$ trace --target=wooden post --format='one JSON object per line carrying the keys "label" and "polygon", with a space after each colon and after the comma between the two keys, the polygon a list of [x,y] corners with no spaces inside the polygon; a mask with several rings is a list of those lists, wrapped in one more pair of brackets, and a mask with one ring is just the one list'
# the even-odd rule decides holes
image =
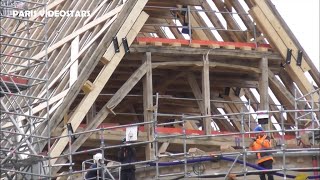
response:
{"label": "wooden post", "polygon": [[[147,64],[147,68],[145,76],[143,79],[143,100],[144,116],[144,120],[145,122],[149,122],[153,120],[153,93],[152,74],[151,54],[151,52],[146,52],[145,57],[142,62]],[[145,150],[146,156],[146,160],[149,160],[154,159],[154,148],[152,143],[148,143]],[[148,141],[152,141],[154,138],[154,130],[151,123],[147,125],[145,125],[145,130],[147,133],[147,137]]]}
{"label": "wooden post", "polygon": [[[210,100],[210,88],[209,69],[209,62],[208,60],[204,60],[203,63],[204,63],[203,67],[202,78],[202,97],[204,105],[205,112],[204,116],[211,115]],[[203,121],[203,129],[206,135],[207,134],[211,134],[211,117],[205,117]]]}
{"label": "wooden post", "polygon": [[[259,110],[264,110],[268,111],[269,109],[269,100],[268,89],[269,85],[268,78],[268,59],[265,57],[261,59],[260,63],[261,75],[259,81],[260,102]],[[270,130],[270,123],[271,121],[269,120],[268,124],[262,126],[264,130]]]}

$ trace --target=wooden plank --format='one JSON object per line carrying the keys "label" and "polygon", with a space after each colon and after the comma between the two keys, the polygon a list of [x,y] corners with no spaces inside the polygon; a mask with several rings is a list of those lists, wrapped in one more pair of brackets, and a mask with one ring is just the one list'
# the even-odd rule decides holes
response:
{"label": "wooden plank", "polygon": [[195,75],[192,73],[188,73],[187,79],[188,77],[188,82],[196,99],[197,99],[197,103],[199,107],[201,114],[204,114],[205,112],[204,103],[202,103],[202,93],[196,79]]}
{"label": "wooden plank", "polygon": [[[108,115],[109,114],[109,110],[107,109],[112,109],[119,104],[126,95],[141,78],[145,73],[146,69],[145,66],[141,66],[117,92],[102,109],[98,113],[95,117],[90,123],[90,126],[87,127],[87,129],[93,129],[97,127]],[[146,21],[148,17],[147,13],[142,12],[141,13],[132,28],[127,35],[127,40],[130,45]],[[73,152],[75,152],[84,142],[89,136],[90,135],[86,134],[77,139],[74,143],[72,147]],[[121,53],[125,54],[124,53],[124,49],[122,44],[120,50],[120,51],[117,55]],[[59,161],[60,161],[64,162],[65,160],[60,158]],[[143,1],[139,1],[143,4],[147,3],[145,2],[147,1],[141,2]],[[57,155],[61,154],[62,150],[60,149],[61,150]],[[52,159],[56,161],[57,163],[57,159]],[[142,5],[139,2],[138,5]],[[137,14],[137,11],[133,12]],[[119,56],[114,56],[117,57]]]}
{"label": "wooden plank", "polygon": [[[202,97],[204,105],[204,116],[209,116],[211,115],[210,96],[210,83],[209,72],[210,74],[209,65],[209,60],[207,59],[203,59],[203,63],[202,78]],[[203,129],[207,135],[210,134],[211,134],[211,117],[205,117],[204,120],[203,125]]]}
{"label": "wooden plank", "polygon": [[[67,65],[63,67],[63,69],[59,71],[59,74],[52,80],[50,82],[48,86],[48,88],[50,88],[61,78],[62,78],[65,73],[73,64],[77,62],[77,60],[91,45],[106,29],[106,28],[110,26],[116,18],[118,16],[114,16],[99,32],[96,36],[91,39],[80,51],[81,52],[77,53]],[[45,92],[40,93],[39,97],[41,97],[47,92],[43,91]]]}
{"label": "wooden plank", "polygon": [[[229,108],[227,109],[225,105],[225,108],[229,111],[234,112],[234,113],[249,112],[249,111],[245,105],[246,104],[232,103],[228,103]],[[234,92],[233,88],[230,88],[230,92],[228,96],[224,96],[224,99],[228,101],[238,102],[243,101],[237,96],[235,96],[235,90]],[[236,128],[240,128],[239,131],[241,131],[241,124],[239,120],[241,120],[241,116],[236,116],[238,121],[233,121],[233,123],[238,127]],[[244,123],[244,130],[246,131],[250,130],[249,129],[248,123]],[[251,114],[251,119],[255,119],[252,116]],[[246,117],[245,117],[246,119],[248,118]],[[227,112],[229,113],[231,112]]]}
{"label": "wooden plank", "polygon": [[154,91],[159,93],[160,94],[165,94],[165,91],[170,84],[174,83],[177,79],[186,75],[188,73],[186,72],[182,72],[178,74],[176,74],[173,78],[172,75],[168,75],[167,78],[163,78],[167,80],[161,83],[162,84],[158,83],[160,84],[155,84],[155,86]]}
{"label": "wooden plank", "polygon": [[170,143],[168,142],[163,142],[163,143],[160,147],[158,151],[158,155],[161,154],[165,153],[167,148],[168,148],[168,147]]}
{"label": "wooden plank", "polygon": [[[200,88],[197,82],[195,75],[192,73],[188,73],[187,79],[188,77],[188,82],[196,99],[198,99],[197,102],[198,105],[201,113],[203,116],[206,112],[205,111],[205,103],[203,101],[203,92],[201,92]],[[192,122],[190,122],[193,127],[194,125],[197,126],[193,128],[199,129],[198,128],[198,126],[194,124],[193,120]],[[212,129],[211,126],[211,117],[210,120],[210,131],[209,131],[210,133]],[[211,110],[209,107],[210,111],[210,115],[211,114]],[[206,119],[201,120],[204,122],[205,120]],[[210,100],[209,98],[209,102],[210,104]]]}
{"label": "wooden plank", "polygon": [[[190,7],[191,14],[193,18],[192,17],[192,21],[194,19],[196,21],[197,25],[194,25],[192,24],[193,27],[203,27],[208,29],[202,29],[202,31],[205,35],[208,40],[212,40],[217,41],[217,39],[216,38],[208,27],[208,26],[195,7]],[[204,40],[203,38],[200,39]]]}
{"label": "wooden plank", "polygon": [[[298,50],[298,48],[289,36],[288,34],[282,26],[278,19],[267,5],[265,0],[254,0],[254,1],[259,8],[260,8],[262,13],[263,13],[279,36],[280,38],[286,46],[287,48],[292,49],[292,55],[296,61],[297,57],[299,48]],[[310,68],[306,61],[304,57],[302,59],[302,63],[301,67],[303,71],[303,72],[311,70],[310,69]],[[275,44],[276,46],[278,45],[276,44]]]}
{"label": "wooden plank", "polygon": [[[70,70],[69,76],[70,74],[69,83],[69,87],[71,87],[77,79],[78,77],[78,58],[76,57],[79,51],[79,36],[78,36],[72,41],[71,46],[71,62],[73,62],[73,61],[75,62],[71,65]],[[48,88],[50,88],[49,86]]]}
{"label": "wooden plank", "polygon": [[[230,4],[230,6],[232,5],[233,7],[237,12],[239,16],[242,20],[244,24],[247,28],[250,31],[247,31],[247,35],[250,37],[246,39],[253,38],[254,36],[254,34],[253,33],[255,29],[257,36],[258,36],[262,33],[257,29],[258,28],[254,29],[253,23],[248,14],[239,1],[229,0],[225,0],[225,4]],[[264,39],[262,42],[265,43]],[[259,40],[256,41],[259,42]],[[230,12],[230,9],[229,10]]]}
{"label": "wooden plank", "polygon": [[[100,3],[98,7],[93,10],[90,14],[90,15],[84,22],[84,24],[87,24],[92,18],[93,20],[93,18],[99,11],[109,0],[104,0],[104,1]],[[108,7],[110,4],[109,2]]]}
{"label": "wooden plank", "polygon": [[[257,68],[253,67],[245,66],[238,65],[225,63],[213,62],[209,62],[208,66],[211,68],[222,68],[226,69],[235,70],[243,72],[257,73],[261,73],[261,70]],[[199,61],[173,61],[171,62],[160,62],[152,63],[152,68],[162,68],[178,66],[184,67],[184,66],[203,67],[203,63]]]}
{"label": "wooden plank", "polygon": [[[124,50],[123,45],[121,45],[119,54],[118,52],[106,67],[104,67],[104,68],[97,78],[94,82],[94,84],[95,88],[87,95],[84,98],[78,106],[75,111],[72,115],[69,121],[72,125],[73,129],[76,130],[82,120],[87,113],[92,104],[101,91],[113,72],[121,60],[125,53]],[[145,22],[148,17],[147,13],[142,12],[139,17],[139,19],[132,27],[132,28],[127,35],[128,44],[132,43],[134,38],[137,34]],[[64,138],[60,139],[61,143],[60,143],[52,149],[51,154],[52,157],[58,156],[61,153],[68,142],[68,138]],[[64,135],[68,132],[65,130],[62,135]],[[53,158],[52,163],[53,163],[57,160]],[[128,18],[129,21],[133,21],[133,19]],[[131,14],[132,16],[130,17],[134,18],[135,15]],[[134,14],[138,13],[140,11],[136,11]],[[122,31],[124,31],[129,29],[125,29]],[[139,5],[141,5],[140,2]]]}
{"label": "wooden plank", "polygon": [[[148,46],[142,46],[135,44],[130,47],[130,51],[133,52],[147,52],[147,51],[166,54],[188,55],[202,55],[207,53],[208,52],[208,48],[201,48],[182,47],[164,46],[160,47]],[[214,49],[216,50],[210,52],[210,56],[223,56],[226,58],[230,57],[231,58],[240,58],[255,59],[259,59],[263,57],[267,57],[269,59],[275,60],[279,60],[279,61],[283,59],[277,52],[267,52],[251,51],[237,50],[239,49],[233,50],[228,50],[224,49],[220,48],[222,49]]]}
{"label": "wooden plank", "polygon": [[[260,67],[262,73],[261,74],[259,81],[260,102],[259,110],[264,110],[269,111],[269,96],[268,89],[269,85],[268,78],[268,59],[266,58],[262,58],[260,61],[259,67]],[[269,118],[268,124],[266,124],[262,125],[263,129],[268,130],[270,130],[271,126],[270,125],[271,121]]]}
{"label": "wooden plank", "polygon": [[[240,27],[230,13],[222,13],[221,15],[224,17],[227,23],[227,26],[231,26],[229,27],[233,30],[240,30]],[[229,12],[229,11],[225,6],[224,2],[221,0],[213,0],[213,1],[220,12]],[[244,42],[246,41],[243,32],[236,32],[234,33],[237,39],[237,41]]]}
{"label": "wooden plank", "polygon": [[[276,16],[280,23],[282,28],[283,28],[294,43],[297,47],[299,49],[305,52],[304,48],[302,46],[297,39],[284,20],[281,16],[280,14],[270,0],[267,0],[266,2],[269,6],[269,8],[274,12],[272,13]],[[307,63],[310,67],[311,69],[310,73],[319,88],[320,86],[320,78],[319,69],[318,71],[316,65],[314,64],[310,58],[307,53],[303,53],[303,57],[304,57]]]}
{"label": "wooden plank", "polygon": [[[153,119],[153,89],[152,74],[151,57],[151,53],[146,51],[144,59],[143,57],[143,63],[146,63],[146,73],[144,78],[143,79],[143,100],[144,118],[144,122],[151,122]],[[153,145],[152,147],[150,142],[146,146],[145,150],[146,160],[150,160],[155,159],[155,151]],[[147,134],[147,140],[151,142],[154,138],[154,130],[151,124],[145,125],[145,127]]]}
{"label": "wooden plank", "polygon": [[[205,46],[213,45],[226,46],[231,46],[236,48],[247,47],[256,48],[256,44],[255,43],[241,42],[227,42],[208,40],[192,40],[191,43],[197,44]],[[183,45],[190,45],[190,41],[189,40],[177,39],[156,38],[152,37],[139,37],[135,40],[138,42],[143,42],[150,43],[157,42],[161,42],[164,44],[168,44],[179,43]],[[269,49],[271,49],[271,46],[268,44],[259,44],[258,47],[263,47]]]}
{"label": "wooden plank", "polygon": [[[98,127],[108,115],[123,99],[131,90],[145,74],[147,70],[147,64],[145,63],[139,67],[125,83],[115,94],[102,108],[97,114],[94,119],[91,120],[85,129],[86,131],[94,129]],[[86,133],[88,134],[83,134],[78,137],[72,145],[72,151],[75,152],[87,139],[91,134]],[[52,156],[51,162],[57,162],[58,159],[54,159],[58,156],[57,150],[55,151],[51,151],[54,152],[56,156],[53,156],[51,152],[51,158]],[[53,149],[57,149],[56,147],[60,148],[61,150],[62,145],[58,146],[56,144]],[[68,138],[61,138],[60,141],[63,140],[68,142]],[[64,159],[59,160],[64,162]],[[67,152],[69,151],[68,149]]]}
{"label": "wooden plank", "polygon": [[[281,39],[275,30],[265,16],[259,7],[253,7],[249,12],[256,20],[256,21],[264,30],[265,35],[268,39],[269,42],[276,45],[277,48],[282,56],[282,57],[286,57],[287,47]],[[303,72],[301,68],[295,65],[297,64],[291,62],[288,66],[287,64],[285,69],[293,80],[294,80],[303,94],[307,94],[308,92],[312,92],[313,88],[311,84],[306,77]],[[318,99],[320,95],[314,94],[312,96],[313,99]],[[317,104],[316,107],[318,107]],[[291,57],[294,58],[296,57]]]}
{"label": "wooden plank", "polygon": [[268,110],[269,105],[268,98],[268,89],[269,85],[268,80],[268,59],[266,58],[262,58],[260,61],[260,65],[259,65],[261,72],[261,74],[259,79],[259,83],[260,101],[260,110]]}
{"label": "wooden plank", "polygon": [[[210,12],[208,11],[213,11],[213,10],[209,3],[205,0],[206,1],[203,1],[201,5],[202,7],[206,12],[205,12],[207,16],[214,26],[215,28],[220,29],[225,29],[225,28],[221,22],[216,14],[217,13]],[[221,30],[223,31],[217,31],[224,41],[232,41],[233,34],[227,31]],[[233,39],[236,40],[236,38]]]}

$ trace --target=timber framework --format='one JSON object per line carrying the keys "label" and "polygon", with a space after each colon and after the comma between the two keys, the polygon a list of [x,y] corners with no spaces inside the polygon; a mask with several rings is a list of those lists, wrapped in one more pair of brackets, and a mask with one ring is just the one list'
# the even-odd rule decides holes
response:
{"label": "timber framework", "polygon": [[[1,103],[0,156],[1,164],[0,179],[58,179],[83,179],[93,161],[92,156],[101,152],[104,164],[99,168],[109,173],[111,179],[118,179],[122,166],[117,157],[120,147],[133,146],[137,151],[135,162],[129,163],[136,166],[136,179],[258,179],[259,173],[269,171],[278,179],[320,179],[319,155],[320,149],[320,75],[319,71],[270,0],[62,0],[1,0],[0,5],[1,50],[0,99]],[[259,124],[271,139],[272,149],[253,152],[249,147],[257,133],[253,130]],[[254,163],[258,152],[271,152],[276,160],[272,170],[267,170]],[[65,11],[86,12],[83,16],[44,16],[47,11],[67,12]],[[125,144],[121,143],[124,136],[129,141]],[[31,16],[20,15],[32,11]]]}

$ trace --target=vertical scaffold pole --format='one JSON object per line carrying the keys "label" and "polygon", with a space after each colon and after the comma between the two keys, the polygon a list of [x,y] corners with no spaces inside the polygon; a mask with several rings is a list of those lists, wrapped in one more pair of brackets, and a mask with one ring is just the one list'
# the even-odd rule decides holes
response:
{"label": "vertical scaffold pole", "polygon": [[154,120],[153,124],[154,132],[154,138],[153,140],[155,151],[156,168],[156,179],[160,178],[159,177],[159,164],[158,162],[159,158],[158,145],[158,141],[157,137],[158,138],[157,130],[156,126],[157,128],[157,123],[158,109],[159,93],[156,93],[156,103],[155,107],[156,105],[154,112]]}
{"label": "vertical scaffold pole", "polygon": [[[247,156],[247,152],[245,142],[245,136],[244,131],[245,133],[244,126],[244,119],[243,108],[241,108],[241,131],[242,141],[243,157],[243,167],[244,179],[246,179],[247,171],[246,160]],[[250,114],[249,115],[250,117]]]}
{"label": "vertical scaffold pole", "polygon": [[282,141],[281,139],[281,150],[283,154],[282,165],[283,172],[284,176],[284,179],[286,179],[286,155],[285,148],[286,150],[285,139],[285,132],[284,119],[283,115],[284,111],[282,104],[281,106],[280,112],[281,124],[281,133],[282,131],[281,137]]}

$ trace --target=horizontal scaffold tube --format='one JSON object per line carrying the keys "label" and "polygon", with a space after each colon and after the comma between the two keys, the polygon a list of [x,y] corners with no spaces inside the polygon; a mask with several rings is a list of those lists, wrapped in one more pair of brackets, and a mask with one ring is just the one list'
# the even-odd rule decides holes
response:
{"label": "horizontal scaffold tube", "polygon": [[[203,157],[188,159],[187,162],[188,164],[193,163],[203,162],[210,161],[217,161],[217,158],[209,156],[205,156]],[[165,167],[167,166],[180,165],[184,164],[184,160],[177,160],[179,161],[165,162],[160,162],[158,163],[152,162],[148,164],[151,166],[156,166],[157,163],[158,165],[159,166]],[[245,163],[241,160],[235,160],[237,159],[221,156],[220,155],[220,160],[230,161],[232,162],[236,161],[237,163],[241,164]],[[268,170],[264,168],[255,164],[250,163],[246,163],[246,165],[252,168],[259,170]],[[320,175],[316,176],[308,176],[308,179],[315,179],[320,178]],[[276,172],[275,173],[272,173],[277,176],[284,177],[284,174]],[[286,175],[287,178],[291,178],[292,179],[296,177],[297,176],[291,175]]]}

